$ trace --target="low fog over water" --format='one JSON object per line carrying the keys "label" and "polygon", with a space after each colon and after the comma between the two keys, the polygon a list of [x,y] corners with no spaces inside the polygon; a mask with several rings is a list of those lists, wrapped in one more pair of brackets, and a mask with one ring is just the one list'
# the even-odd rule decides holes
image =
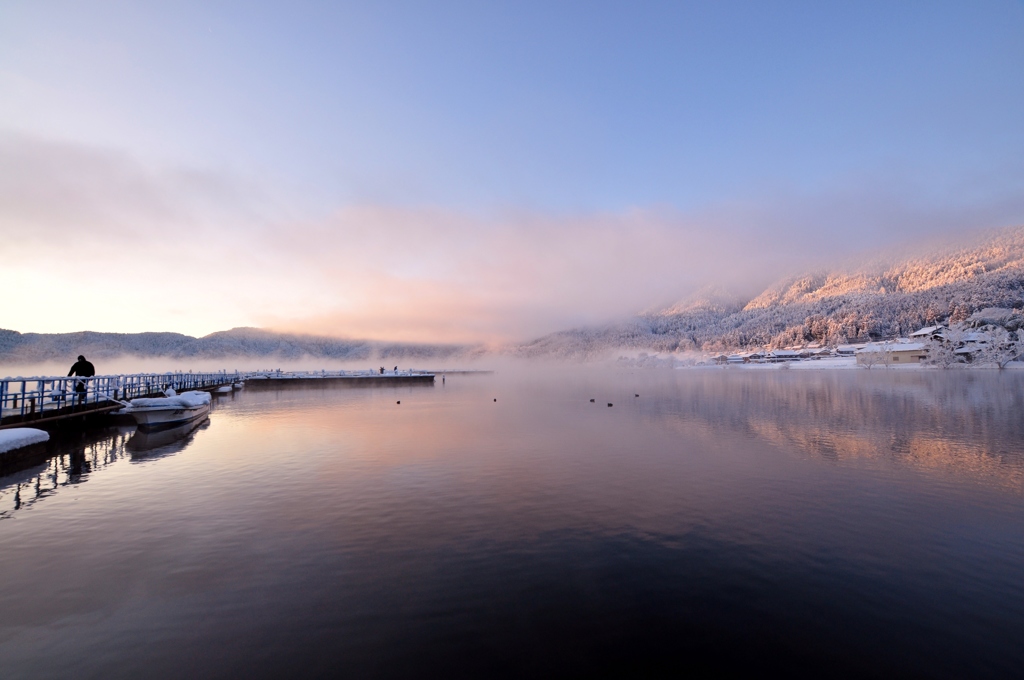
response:
{"label": "low fog over water", "polygon": [[[500,357],[452,358],[440,359],[373,356],[364,360],[352,361],[333,361],[317,357],[308,357],[297,359],[283,359],[279,357],[244,357],[205,359],[159,357],[140,357],[122,356],[100,359],[89,355],[89,360],[95,364],[97,375],[136,373],[160,373],[177,371],[210,372],[225,370],[229,372],[272,371],[298,371],[345,370],[354,371],[377,370],[384,365],[389,372],[398,364],[400,370],[418,369],[427,370],[491,370],[498,366],[505,367],[525,366],[525,362]],[[65,376],[76,358],[71,356],[66,363],[55,361],[24,364],[20,363],[0,364],[0,376]]]}

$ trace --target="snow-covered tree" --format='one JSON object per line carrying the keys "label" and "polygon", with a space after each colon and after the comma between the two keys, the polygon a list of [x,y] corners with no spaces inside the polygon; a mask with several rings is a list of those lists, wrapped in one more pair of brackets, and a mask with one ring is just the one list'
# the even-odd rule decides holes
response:
{"label": "snow-covered tree", "polygon": [[869,370],[874,367],[884,367],[888,368],[891,362],[891,356],[889,350],[891,346],[888,342],[882,344],[868,347],[858,353],[858,364],[863,366]]}
{"label": "snow-covered tree", "polygon": [[984,365],[994,365],[1001,370],[1005,368],[1008,363],[1015,360],[1024,353],[1024,340],[1020,331],[1011,332],[999,327],[994,327],[986,331],[989,340],[976,355],[975,362]]}
{"label": "snow-covered tree", "polygon": [[925,363],[944,369],[948,369],[965,363],[965,357],[955,352],[963,343],[964,332],[958,327],[952,326],[940,337],[930,339],[926,344],[928,357]]}
{"label": "snow-covered tree", "polygon": [[[1020,310],[1024,300],[1024,226],[988,234],[973,245],[932,253],[899,262],[873,262],[849,271],[819,272],[782,281],[749,300],[675,305],[662,311],[645,313],[630,321],[595,329],[579,329],[553,334],[516,349],[524,355],[551,353],[581,357],[615,347],[672,351],[676,348],[719,352],[756,347],[781,347],[812,341],[832,345],[904,336],[924,326],[965,321],[980,308],[997,307]],[[1005,327],[1012,331],[1024,323],[1024,315],[1019,310]],[[962,357],[951,357],[947,363],[961,363]]]}

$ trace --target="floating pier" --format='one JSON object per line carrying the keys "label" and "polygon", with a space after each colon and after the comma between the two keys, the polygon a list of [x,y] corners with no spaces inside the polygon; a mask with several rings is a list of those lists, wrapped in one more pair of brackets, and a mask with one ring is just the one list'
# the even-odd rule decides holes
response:
{"label": "floating pier", "polygon": [[378,386],[408,384],[433,384],[436,375],[432,372],[409,370],[400,372],[388,371],[382,373],[375,371],[340,371],[294,372],[287,373],[279,372],[249,374],[245,379],[246,388],[267,389],[276,389],[290,387],[340,386]]}
{"label": "floating pier", "polygon": [[408,384],[433,384],[435,374],[424,371],[321,371],[312,372],[283,372],[279,371],[241,372],[134,374],[87,377],[21,377],[0,379],[0,429],[15,427],[35,427],[47,430],[66,427],[86,428],[110,423],[108,414],[123,407],[121,402],[136,398],[161,396],[168,387],[178,392],[193,390],[213,391],[242,381],[250,388],[276,389],[318,386],[374,386]]}
{"label": "floating pier", "polygon": [[114,375],[87,377],[28,377],[6,378],[0,380],[0,428],[33,426],[46,429],[76,422],[81,423],[122,407],[118,400],[124,401],[139,397],[160,396],[167,387],[177,391],[198,390],[210,390],[230,384],[239,379],[239,374],[223,372],[213,373],[177,373]]}

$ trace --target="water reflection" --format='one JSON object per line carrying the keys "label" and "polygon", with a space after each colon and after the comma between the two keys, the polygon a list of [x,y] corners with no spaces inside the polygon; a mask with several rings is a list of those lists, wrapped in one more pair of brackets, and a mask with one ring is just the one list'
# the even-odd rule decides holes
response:
{"label": "water reflection", "polygon": [[136,462],[160,458],[181,452],[192,442],[194,433],[209,426],[209,417],[188,422],[174,427],[157,430],[137,430],[128,441],[126,447],[131,454],[131,461]]}
{"label": "water reflection", "polygon": [[108,467],[125,457],[126,432],[115,429],[84,435],[57,437],[51,440],[44,452],[32,458],[19,460],[4,470],[4,475],[0,477],[0,520],[12,518],[16,511],[26,509],[68,487],[77,485],[87,480],[92,473]]}
{"label": "water reflection", "polygon": [[7,464],[0,479],[0,520],[13,518],[16,512],[32,507],[44,499],[52,497],[63,489],[81,484],[95,475],[126,459],[137,462],[166,457],[181,452],[191,444],[197,431],[209,426],[209,418],[168,429],[147,433],[132,427],[106,429],[90,433],[56,435],[43,451],[29,458],[22,458]]}
{"label": "water reflection", "polygon": [[[0,667],[13,677],[104,677],[137,674],[159,677],[520,677],[542,674],[644,676],[666,670],[828,671],[829,675],[1007,676],[1020,670],[1024,629],[1024,505],[1020,494],[1022,377],[1008,375],[694,371],[614,372],[567,371],[448,379],[444,388],[246,390],[224,403],[207,423],[168,442],[115,431],[89,447],[71,444],[20,472],[17,503],[94,480],[0,528]],[[186,451],[153,465],[119,465],[117,461]]]}
{"label": "water reflection", "polygon": [[782,448],[829,461],[884,460],[894,464],[924,470],[940,471],[1024,491],[1024,376],[1013,373],[983,372],[952,376],[944,372],[901,372],[888,375],[866,375],[856,372],[820,372],[798,375],[781,371],[739,375],[734,372],[696,372],[666,389],[670,398],[644,402],[645,413],[652,421],[686,429],[700,422],[709,433],[733,429]]}

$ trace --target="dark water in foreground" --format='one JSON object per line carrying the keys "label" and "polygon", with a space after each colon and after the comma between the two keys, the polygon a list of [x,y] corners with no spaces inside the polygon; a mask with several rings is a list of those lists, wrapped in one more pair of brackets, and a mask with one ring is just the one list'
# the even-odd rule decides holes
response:
{"label": "dark water in foreground", "polygon": [[789,671],[789,675],[971,677],[1019,675],[1024,654],[1024,375],[989,373],[732,371],[616,372],[451,376],[444,387],[250,391],[220,400],[209,421],[180,439],[140,437],[127,430],[54,445],[54,456],[0,479],[0,678],[656,676],[690,670]]}

